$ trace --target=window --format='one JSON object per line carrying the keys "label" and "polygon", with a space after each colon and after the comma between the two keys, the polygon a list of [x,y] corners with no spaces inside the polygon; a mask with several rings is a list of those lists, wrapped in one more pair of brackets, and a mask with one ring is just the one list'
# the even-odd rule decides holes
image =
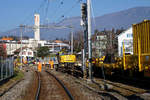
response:
{"label": "window", "polygon": [[24,50],[22,54],[25,55],[26,55],[26,52]]}
{"label": "window", "polygon": [[130,33],[128,34],[127,35],[128,39],[129,38],[133,37],[133,35],[134,34]]}
{"label": "window", "polygon": [[101,39],[99,38],[101,37],[97,36],[97,40]]}
{"label": "window", "polygon": [[28,52],[28,55],[32,55],[32,52]]}

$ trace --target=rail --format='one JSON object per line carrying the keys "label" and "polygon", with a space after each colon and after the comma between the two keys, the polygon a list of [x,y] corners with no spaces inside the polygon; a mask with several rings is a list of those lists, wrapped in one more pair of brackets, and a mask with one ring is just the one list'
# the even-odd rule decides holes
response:
{"label": "rail", "polygon": [[40,76],[39,72],[36,71],[36,73],[38,77],[38,88],[36,93],[35,100],[39,100],[39,97],[41,85]]}
{"label": "rail", "polygon": [[56,76],[51,73],[47,71],[46,71],[49,75],[53,76],[64,89],[70,99],[70,100],[74,100],[73,96],[71,94],[67,88],[65,86]]}

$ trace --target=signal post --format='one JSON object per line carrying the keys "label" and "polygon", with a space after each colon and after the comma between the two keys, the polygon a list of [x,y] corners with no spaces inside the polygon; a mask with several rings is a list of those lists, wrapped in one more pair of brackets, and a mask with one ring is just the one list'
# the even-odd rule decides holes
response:
{"label": "signal post", "polygon": [[81,26],[83,27],[84,35],[84,48],[82,52],[82,54],[83,58],[82,56],[83,63],[82,61],[83,65],[82,63],[83,69],[82,67],[83,71],[83,76],[86,80],[87,75],[86,66],[86,61],[87,55],[86,57],[87,49],[87,4],[86,3],[82,3],[81,6],[81,19],[82,17],[81,22]]}

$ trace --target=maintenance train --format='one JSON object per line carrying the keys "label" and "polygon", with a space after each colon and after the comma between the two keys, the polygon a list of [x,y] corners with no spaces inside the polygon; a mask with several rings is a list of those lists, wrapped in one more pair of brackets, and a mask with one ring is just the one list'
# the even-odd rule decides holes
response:
{"label": "maintenance train", "polygon": [[[110,54],[108,54],[102,57],[98,58],[93,58],[92,61],[93,70],[93,74],[101,74],[102,68],[104,69],[106,75],[111,75],[115,74],[128,76],[135,77],[150,77],[150,20],[144,20],[143,22],[136,24],[134,24],[132,25],[133,29],[133,55],[129,54],[125,54],[125,49],[123,45],[123,57],[115,57]],[[73,74],[77,71],[81,73],[83,76],[82,66],[80,61],[80,63],[76,63],[78,62],[77,55],[73,55],[65,54],[63,55],[58,55],[59,63],[59,67],[58,65],[57,70],[61,69],[62,70]],[[108,63],[109,59],[113,59],[113,62],[109,62]],[[88,67],[88,61],[87,63],[87,69]]]}

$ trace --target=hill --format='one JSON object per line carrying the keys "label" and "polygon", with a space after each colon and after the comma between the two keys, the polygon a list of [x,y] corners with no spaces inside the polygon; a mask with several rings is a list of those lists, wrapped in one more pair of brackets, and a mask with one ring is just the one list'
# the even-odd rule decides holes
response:
{"label": "hill", "polygon": [[[149,19],[150,21],[150,7],[134,7],[136,8],[132,8],[125,10],[104,15],[103,16],[95,17],[95,23],[92,23],[92,31],[96,30],[94,29],[103,30],[104,28],[106,29],[110,29],[115,28],[115,29],[124,27],[123,28],[125,29],[131,27],[132,24],[140,22],[144,20],[145,19]],[[41,39],[47,39],[64,38],[68,39],[68,35],[71,31],[71,29],[41,29]],[[74,27],[73,31],[77,31],[82,29],[80,25],[80,17],[71,17],[73,18],[68,18],[63,20],[59,23],[57,23],[55,24],[62,26],[60,25],[66,26],[70,25]],[[17,29],[13,29],[6,32],[0,33],[0,36],[5,35],[15,35],[20,36],[20,30],[18,27]],[[33,37],[33,30],[28,29],[23,35],[31,37]],[[51,25],[53,25],[52,23]]]}

